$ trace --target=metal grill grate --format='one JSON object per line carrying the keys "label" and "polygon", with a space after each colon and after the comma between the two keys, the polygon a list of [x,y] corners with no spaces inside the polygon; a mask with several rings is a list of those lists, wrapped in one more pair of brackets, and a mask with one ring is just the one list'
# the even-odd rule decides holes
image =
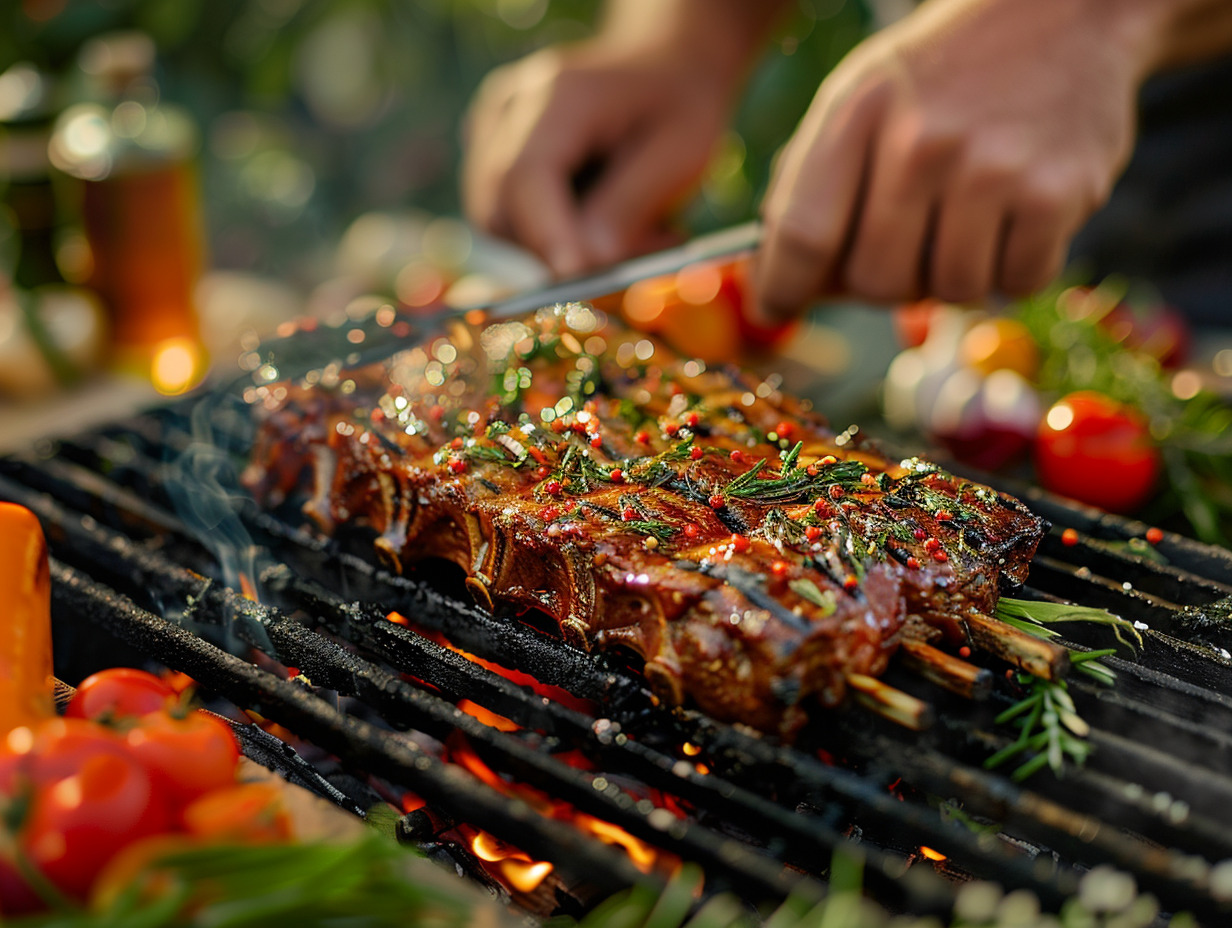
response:
{"label": "metal grill grate", "polygon": [[[497,777],[530,786],[663,851],[704,865],[708,890],[733,889],[752,903],[780,898],[801,880],[823,878],[834,850],[859,840],[870,892],[893,909],[945,913],[953,903],[954,883],[913,862],[921,844],[947,855],[946,872],[1029,889],[1052,907],[1071,895],[1083,870],[1104,862],[1130,872],[1170,910],[1187,909],[1216,925],[1227,918],[1232,901],[1211,888],[1212,865],[1232,857],[1232,664],[1232,633],[1203,617],[1202,609],[1232,594],[1232,555],[1170,535],[1158,547],[1169,563],[1157,563],[1123,544],[1146,527],[1069,505],[1030,488],[1008,487],[1058,526],[1042,545],[1023,596],[1103,606],[1144,625],[1145,648],[1135,661],[1107,660],[1119,676],[1115,691],[1072,679],[1070,687],[1095,749],[1086,766],[1059,780],[1046,772],[1020,786],[980,762],[1009,739],[991,720],[1010,700],[1007,684],[979,703],[960,698],[892,669],[890,682],[935,704],[936,724],[924,734],[903,731],[854,707],[821,715],[793,748],[693,712],[660,710],[621,655],[588,655],[571,648],[520,616],[485,613],[462,601],[429,571],[394,577],[335,542],[323,542],[277,516],[241,505],[244,527],[275,558],[260,571],[261,604],[222,584],[219,562],[176,514],[171,494],[182,475],[172,463],[191,448],[205,421],[219,446],[242,454],[248,433],[243,411],[215,396],[180,403],[0,462],[0,497],[29,506],[40,516],[52,548],[57,641],[69,641],[57,659],[75,666],[96,653],[97,628],[143,657],[190,674],[208,690],[284,726],[358,776],[372,775],[419,795],[431,813],[406,820],[405,833],[430,843],[455,821],[479,827],[556,866],[580,900],[646,879],[625,853],[472,774],[432,747],[460,738]],[[554,702],[432,639],[570,692],[580,703]],[[281,762],[288,775],[351,808],[358,802],[300,763]],[[1003,827],[998,835],[973,830],[935,808],[944,799]],[[515,723],[513,731],[500,731],[457,709],[464,698]],[[250,651],[301,670],[312,685],[280,675],[276,665],[233,655]],[[254,729],[245,744],[273,764],[279,751]],[[1064,525],[1084,533],[1076,547],[1060,543]],[[1075,648],[1103,644],[1087,633],[1075,633]],[[386,619],[394,609],[412,621],[411,629]]]}

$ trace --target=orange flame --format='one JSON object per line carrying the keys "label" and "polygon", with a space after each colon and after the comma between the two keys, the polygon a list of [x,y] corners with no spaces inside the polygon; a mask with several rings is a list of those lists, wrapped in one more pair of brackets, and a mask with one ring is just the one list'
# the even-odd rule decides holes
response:
{"label": "orange flame", "polygon": [[[658,864],[674,868],[678,862],[674,855],[659,850],[618,826],[579,811],[569,804],[553,798],[530,785],[506,780],[483,761],[459,731],[446,738],[446,759],[460,766],[486,785],[505,795],[520,798],[542,815],[568,822],[603,842],[623,849],[635,867],[643,873],[651,873]],[[553,863],[536,860],[492,835],[467,825],[459,825],[456,830],[467,842],[477,858],[491,865],[491,872],[516,891],[531,892],[553,871]],[[396,611],[386,614],[389,621],[412,629],[418,634],[517,684],[529,687],[537,694],[576,710],[591,712],[595,706],[559,687],[542,683],[527,673],[503,667],[472,654],[454,645],[440,633],[415,627],[408,618]],[[457,701],[458,708],[487,725],[502,731],[517,731],[520,725],[468,699]],[[564,752],[557,759],[585,770],[594,770],[593,761],[578,752]],[[679,817],[684,815],[672,796],[655,791],[652,795],[656,805]],[[696,756],[702,749],[687,743],[683,749],[688,756]],[[696,763],[697,769],[704,773],[709,772],[704,764]]]}
{"label": "orange flame", "polygon": [[535,861],[528,855],[484,831],[463,826],[463,830],[474,833],[469,842],[471,850],[479,860],[494,864],[494,872],[513,888],[521,892],[530,892],[539,886],[554,869],[554,865],[546,861]]}
{"label": "orange flame", "polygon": [[947,860],[947,856],[938,851],[926,846],[920,846],[920,852],[924,858],[934,861],[939,862]]}
{"label": "orange flame", "polygon": [[259,602],[259,598],[255,583],[247,574],[241,573],[239,577],[240,590],[243,596],[247,599],[254,602]]}
{"label": "orange flame", "polygon": [[574,820],[578,827],[591,833],[600,840],[606,843],[616,845],[624,849],[634,866],[643,873],[650,873],[660,855],[654,847],[642,841],[618,826],[582,813],[577,813]]}

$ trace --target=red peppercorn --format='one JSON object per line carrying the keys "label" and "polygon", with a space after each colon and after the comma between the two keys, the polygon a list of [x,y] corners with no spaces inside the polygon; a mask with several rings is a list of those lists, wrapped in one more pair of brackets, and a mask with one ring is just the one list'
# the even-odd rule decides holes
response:
{"label": "red peppercorn", "polygon": [[790,439],[794,432],[795,428],[792,423],[785,421],[780,421],[775,426],[774,431],[780,439]]}
{"label": "red peppercorn", "polygon": [[550,426],[551,430],[557,434],[562,434],[568,427],[564,420],[558,418],[553,421]]}
{"label": "red peppercorn", "polygon": [[750,542],[747,536],[739,534],[732,534],[730,540],[733,550],[737,553],[743,553],[747,552],[750,546]]}
{"label": "red peppercorn", "polygon": [[450,443],[450,448],[453,450],[461,450],[464,446],[463,440],[459,437],[455,437]]}
{"label": "red peppercorn", "polygon": [[736,449],[730,452],[730,458],[734,463],[741,464],[746,461],[746,457],[743,451]]}
{"label": "red peppercorn", "polygon": [[699,526],[694,523],[689,523],[684,526],[683,531],[686,536],[691,539],[695,539],[700,536],[701,532]]}
{"label": "red peppercorn", "polygon": [[643,429],[638,431],[634,436],[636,441],[641,444],[649,444],[651,437],[649,432]]}
{"label": "red peppercorn", "polygon": [[917,526],[913,531],[913,535],[915,539],[919,540],[923,540],[928,536],[925,530]]}
{"label": "red peppercorn", "polygon": [[811,477],[816,477],[819,472],[816,464],[812,464],[807,465],[805,469],[807,476]]}
{"label": "red peppercorn", "polygon": [[771,571],[774,576],[778,578],[782,578],[788,573],[789,565],[785,562],[781,560],[775,560],[771,566]]}
{"label": "red peppercorn", "polygon": [[943,522],[948,522],[953,520],[954,516],[949,510],[941,509],[936,514],[936,520]]}
{"label": "red peppercorn", "polygon": [[823,518],[831,514],[831,507],[827,501],[819,498],[813,503],[813,509],[818,516]]}
{"label": "red peppercorn", "polygon": [[1148,543],[1155,545],[1159,544],[1164,539],[1164,534],[1162,530],[1156,527],[1150,527],[1145,534],[1145,537]]}
{"label": "red peppercorn", "polygon": [[704,451],[701,447],[695,446],[690,449],[689,455],[691,460],[698,460],[703,457]]}
{"label": "red peppercorn", "polygon": [[1071,527],[1064,530],[1061,536],[1061,540],[1064,545],[1072,547],[1078,544],[1079,540],[1079,534],[1076,529]]}
{"label": "red peppercorn", "polygon": [[945,550],[939,549],[933,552],[933,559],[942,563],[948,561],[948,555]]}
{"label": "red peppercorn", "polygon": [[714,494],[709,497],[708,502],[711,508],[716,509],[716,510],[722,508],[725,504],[725,498],[720,494]]}
{"label": "red peppercorn", "polygon": [[689,428],[696,428],[700,422],[700,416],[695,412],[690,412],[685,416],[684,421]]}
{"label": "red peppercorn", "polygon": [[925,550],[929,552],[935,552],[941,547],[939,540],[934,537],[930,537],[925,541],[924,546]]}
{"label": "red peppercorn", "polygon": [[598,449],[602,447],[602,437],[596,434],[591,438],[589,443],[591,447]]}
{"label": "red peppercorn", "polygon": [[560,481],[555,479],[551,479],[546,482],[545,489],[547,493],[554,496],[559,495],[562,491],[562,485]]}
{"label": "red peppercorn", "polygon": [[965,645],[959,648],[959,656],[965,659],[970,657],[972,652],[969,646]]}
{"label": "red peppercorn", "polygon": [[822,534],[822,529],[817,526],[808,526],[805,530],[806,538],[810,541],[816,541]]}
{"label": "red peppercorn", "polygon": [[677,435],[680,429],[679,425],[675,423],[669,423],[664,426],[664,433],[670,437],[673,437]]}
{"label": "red peppercorn", "polygon": [[633,521],[637,519],[638,512],[633,507],[625,507],[622,511],[621,516],[623,521]]}
{"label": "red peppercorn", "polygon": [[917,558],[913,556],[908,557],[906,564],[908,568],[913,569],[919,569],[920,564]]}
{"label": "red peppercorn", "polygon": [[842,498],[845,492],[842,486],[835,484],[830,487],[828,491],[830,497],[836,500]]}
{"label": "red peppercorn", "polygon": [[558,518],[560,514],[560,510],[554,506],[550,506],[541,511],[541,515],[544,520],[550,522]]}
{"label": "red peppercorn", "polygon": [[849,574],[844,578],[843,585],[844,589],[850,592],[857,588],[859,584],[858,578],[853,574]]}
{"label": "red peppercorn", "polygon": [[613,468],[609,474],[609,479],[615,483],[621,483],[625,480],[623,472],[620,468]]}
{"label": "red peppercorn", "polygon": [[455,474],[460,474],[466,471],[468,466],[466,459],[458,457],[451,457],[448,463],[448,467],[451,472]]}
{"label": "red peppercorn", "polygon": [[548,477],[551,472],[549,468],[545,465],[540,465],[535,471],[535,476],[538,480],[542,480]]}

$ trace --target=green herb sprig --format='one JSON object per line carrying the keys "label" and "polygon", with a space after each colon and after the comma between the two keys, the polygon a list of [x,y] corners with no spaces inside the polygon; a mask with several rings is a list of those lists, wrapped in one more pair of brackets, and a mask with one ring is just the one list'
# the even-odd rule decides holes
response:
{"label": "green herb sprig", "polygon": [[[1024,780],[1047,765],[1059,776],[1063,774],[1066,759],[1082,766],[1092,748],[1085,740],[1090,726],[1078,715],[1065,680],[1047,680],[1020,672],[1016,677],[1018,684],[1027,688],[1027,694],[997,716],[994,722],[999,725],[1013,723],[1020,732],[1015,740],[984,761],[985,769],[992,769],[1024,754],[1031,755],[1010,774],[1015,781]],[[1069,622],[1080,622],[1109,627],[1120,644],[1134,651],[1143,644],[1141,635],[1131,622],[1103,610],[1063,603],[1041,602],[1002,597],[995,612],[998,619],[1028,634],[1047,640],[1059,637],[1060,633],[1053,625]],[[1069,650],[1072,667],[1103,685],[1114,686],[1116,674],[1099,659],[1117,653],[1115,648],[1087,651]]]}

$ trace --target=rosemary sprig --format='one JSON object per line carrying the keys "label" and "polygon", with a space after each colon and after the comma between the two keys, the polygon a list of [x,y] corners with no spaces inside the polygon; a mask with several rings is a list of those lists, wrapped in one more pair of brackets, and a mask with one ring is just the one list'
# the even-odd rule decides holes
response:
{"label": "rosemary sprig", "polygon": [[673,526],[665,522],[654,520],[632,520],[620,523],[620,528],[640,534],[653,537],[662,542],[667,542],[676,535],[678,530]]}
{"label": "rosemary sprig", "polygon": [[760,476],[767,463],[764,459],[757,461],[749,470],[730,481],[721,491],[724,496],[767,504],[781,504],[813,499],[826,487],[837,484],[846,487],[860,486],[859,479],[869,470],[862,462],[851,460],[838,461],[831,464],[814,467],[812,472],[795,464],[798,446],[789,455],[778,475]]}
{"label": "rosemary sprig", "polygon": [[828,617],[837,609],[837,598],[832,590],[821,591],[814,581],[806,577],[792,579],[787,586],[800,597],[822,609],[821,617]]}
{"label": "rosemary sprig", "polygon": [[1003,596],[998,603],[996,611],[997,618],[1038,637],[1052,638],[1061,634],[1050,626],[1064,623],[1075,622],[1107,626],[1111,629],[1118,642],[1135,652],[1144,644],[1141,634],[1132,622],[1101,609],[1064,603],[1024,600]]}
{"label": "rosemary sprig", "polygon": [[[1011,773],[1012,780],[1022,781],[1047,765],[1058,775],[1062,775],[1066,758],[1081,766],[1092,749],[1084,740],[1090,727],[1077,713],[1065,680],[1052,681],[1021,673],[1016,676],[1019,684],[1028,688],[1028,693],[995,718],[998,725],[1014,722],[1020,732],[1017,739],[984,761],[985,768],[992,769],[1024,753],[1032,755]],[[1133,624],[1104,610],[1061,603],[1033,601],[1002,597],[995,611],[998,619],[1022,631],[1043,639],[1054,639],[1061,634],[1053,625],[1069,622],[1083,622],[1110,628],[1119,643],[1134,651],[1143,644],[1142,637]],[[1069,650],[1072,667],[1104,685],[1113,686],[1115,673],[1098,659],[1117,653],[1115,648],[1087,651]]]}
{"label": "rosemary sprig", "polygon": [[1030,687],[1029,694],[998,715],[995,720],[998,725],[1014,721],[1020,731],[1017,739],[988,758],[984,763],[985,769],[992,769],[1028,751],[1033,755],[1012,772],[1011,778],[1018,782],[1024,780],[1046,765],[1061,776],[1066,756],[1079,765],[1084,763],[1092,748],[1084,739],[1089,732],[1089,726],[1077,713],[1065,682],[1047,680],[1027,674],[1018,674],[1018,683]]}

